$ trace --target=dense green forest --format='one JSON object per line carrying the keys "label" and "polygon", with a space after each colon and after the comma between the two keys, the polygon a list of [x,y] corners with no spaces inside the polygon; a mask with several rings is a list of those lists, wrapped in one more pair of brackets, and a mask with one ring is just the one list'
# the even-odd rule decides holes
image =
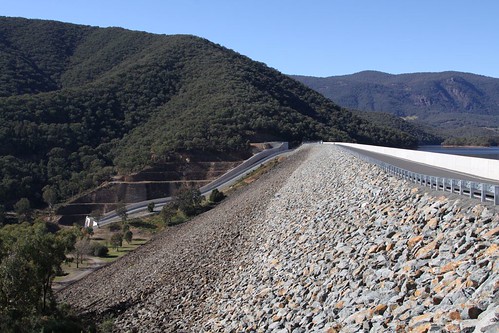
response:
{"label": "dense green forest", "polygon": [[294,142],[305,140],[340,140],[392,146],[415,146],[418,140],[412,135],[386,126],[379,126],[340,107],[311,89],[269,67],[201,38],[185,35],[157,35],[114,28],[100,28],[47,21],[2,17],[0,22],[0,202],[8,211],[20,198],[28,198],[32,206],[40,206],[47,197],[53,202],[62,201],[86,189],[94,187],[114,174],[133,172],[159,161],[170,159],[182,152],[208,151],[217,153],[248,150],[249,141],[284,140]]}

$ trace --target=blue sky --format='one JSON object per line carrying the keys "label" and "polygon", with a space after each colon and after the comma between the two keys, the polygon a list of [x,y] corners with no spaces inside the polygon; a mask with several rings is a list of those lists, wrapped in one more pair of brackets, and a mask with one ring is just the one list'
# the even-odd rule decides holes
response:
{"label": "blue sky", "polygon": [[489,0],[294,0],[290,1],[278,0],[115,0],[0,0],[0,15],[47,19],[104,27],[115,26],[161,34],[192,34],[206,38],[286,73],[317,76],[325,76],[349,74],[364,70],[377,70],[391,73],[430,72],[453,70],[475,73],[499,78],[499,0]]}

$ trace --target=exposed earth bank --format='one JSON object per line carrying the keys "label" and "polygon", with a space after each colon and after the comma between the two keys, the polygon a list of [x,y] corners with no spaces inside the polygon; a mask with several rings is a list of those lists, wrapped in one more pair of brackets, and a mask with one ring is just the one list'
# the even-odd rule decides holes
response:
{"label": "exposed earth bank", "polygon": [[462,198],[435,193],[395,178],[333,146],[317,145],[301,148],[268,174],[232,196],[215,209],[183,225],[169,229],[141,248],[60,292],[59,299],[72,305],[78,313],[101,319],[109,315],[115,317],[115,331],[146,332],[305,332],[310,331],[333,332],[475,332],[499,330],[499,302],[499,216],[495,208]]}

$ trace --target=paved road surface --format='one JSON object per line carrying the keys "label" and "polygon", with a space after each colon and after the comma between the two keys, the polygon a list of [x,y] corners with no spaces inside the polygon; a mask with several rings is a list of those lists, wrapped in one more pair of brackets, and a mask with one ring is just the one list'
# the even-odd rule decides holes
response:
{"label": "paved road surface", "polygon": [[344,149],[350,150],[359,154],[373,158],[412,172],[431,176],[465,180],[480,183],[485,183],[493,185],[499,185],[499,181],[491,179],[482,178],[469,174],[462,173],[450,170],[439,168],[402,159],[382,154],[349,147],[341,147]]}

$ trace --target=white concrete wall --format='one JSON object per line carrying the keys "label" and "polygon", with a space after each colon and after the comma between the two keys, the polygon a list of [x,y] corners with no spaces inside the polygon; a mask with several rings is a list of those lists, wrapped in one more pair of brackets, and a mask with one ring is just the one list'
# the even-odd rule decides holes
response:
{"label": "white concrete wall", "polygon": [[355,144],[351,143],[329,143],[375,152],[400,158],[419,163],[426,164],[446,169],[490,179],[499,180],[499,160],[495,160],[480,158],[454,155],[403,149],[392,148],[368,145]]}

